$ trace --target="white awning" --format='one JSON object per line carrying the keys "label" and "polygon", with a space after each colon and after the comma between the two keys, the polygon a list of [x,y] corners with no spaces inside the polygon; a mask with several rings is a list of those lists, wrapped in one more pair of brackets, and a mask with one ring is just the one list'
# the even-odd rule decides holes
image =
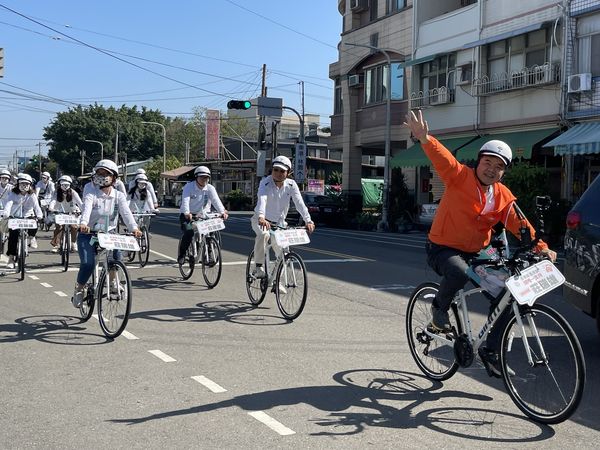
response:
{"label": "white awning", "polygon": [[600,153],[600,122],[589,122],[575,125],[571,128],[554,139],[543,145],[545,147],[554,147],[555,155],[579,155]]}

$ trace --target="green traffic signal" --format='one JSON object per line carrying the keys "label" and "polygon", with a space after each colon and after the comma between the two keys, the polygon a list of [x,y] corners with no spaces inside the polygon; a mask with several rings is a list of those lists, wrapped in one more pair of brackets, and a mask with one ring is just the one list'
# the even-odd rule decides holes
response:
{"label": "green traffic signal", "polygon": [[251,108],[251,102],[248,100],[230,100],[227,104],[227,108],[230,109],[237,109],[246,110]]}

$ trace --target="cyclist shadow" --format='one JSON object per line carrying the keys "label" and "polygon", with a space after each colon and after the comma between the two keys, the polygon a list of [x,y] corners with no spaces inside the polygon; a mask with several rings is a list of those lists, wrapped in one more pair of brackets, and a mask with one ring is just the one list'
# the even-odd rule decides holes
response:
{"label": "cyclist shadow", "polygon": [[[305,404],[330,414],[327,418],[315,420],[315,424],[329,430],[312,433],[313,436],[334,436],[358,434],[368,427],[381,427],[397,429],[416,429],[423,427],[448,434],[481,441],[517,443],[541,441],[553,437],[554,431],[549,427],[531,422],[524,417],[489,409],[452,407],[446,408],[423,409],[429,402],[439,406],[440,401],[452,399],[452,404],[457,405],[462,400],[486,402],[493,401],[490,396],[460,391],[444,390],[442,384],[413,373],[378,369],[361,369],[336,373],[333,378],[337,385],[315,386],[281,389],[237,396],[223,401],[182,409],[162,412],[143,417],[124,419],[113,419],[109,422],[133,425],[150,421],[235,407],[248,411],[265,411],[286,405]],[[358,410],[371,410],[367,412],[355,412]]]}
{"label": "cyclist shadow", "polygon": [[60,316],[49,315],[47,316],[28,316],[15,319],[15,323],[5,324],[0,324],[0,343],[11,343],[35,339],[42,342],[63,345],[97,345],[112,341],[103,335],[86,332],[81,320],[79,317]]}
{"label": "cyclist shadow", "polygon": [[224,321],[249,325],[280,325],[288,323],[288,321],[278,316],[273,316],[265,314],[257,315],[253,315],[247,314],[257,309],[257,308],[248,303],[233,301],[207,301],[196,304],[195,307],[179,308],[134,312],[130,314],[130,319],[140,318],[162,322],[207,322]]}
{"label": "cyclist shadow", "polygon": [[139,277],[132,280],[132,287],[135,289],[158,289],[172,291],[206,291],[210,289],[205,285],[197,283],[192,280],[182,280],[181,277],[173,276],[153,277],[149,276],[145,277]]}

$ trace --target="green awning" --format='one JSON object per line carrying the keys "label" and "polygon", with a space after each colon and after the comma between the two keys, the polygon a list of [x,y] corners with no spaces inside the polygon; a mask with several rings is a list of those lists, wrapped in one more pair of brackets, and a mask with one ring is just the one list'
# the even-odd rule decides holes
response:
{"label": "green awning", "polygon": [[571,128],[544,145],[544,147],[554,147],[554,151],[555,155],[566,155],[570,154],[575,155],[593,154],[600,153],[600,122],[590,122],[586,123],[577,124]]}
{"label": "green awning", "polygon": [[[390,160],[390,168],[429,166],[430,162],[423,150],[420,143],[417,143],[406,150],[402,150]],[[441,139],[441,141],[450,151],[454,152],[477,136],[471,136],[469,137]]]}
{"label": "green awning", "polygon": [[483,143],[489,140],[501,140],[507,143],[511,148],[513,152],[513,158],[531,159],[532,151],[533,146],[556,131],[553,127],[552,129],[547,129],[524,131],[509,133],[501,133],[483,136],[478,140],[459,150],[457,157],[458,160],[463,161],[476,160],[480,148]]}

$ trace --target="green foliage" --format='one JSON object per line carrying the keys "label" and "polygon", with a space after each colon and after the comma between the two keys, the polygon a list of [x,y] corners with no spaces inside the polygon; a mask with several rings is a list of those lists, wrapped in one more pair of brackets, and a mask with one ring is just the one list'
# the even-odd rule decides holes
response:
{"label": "green foliage", "polygon": [[[157,187],[161,181],[160,175],[163,171],[163,163],[162,156],[158,158],[154,158],[151,162],[147,164],[145,168],[146,174],[155,187]],[[166,170],[172,170],[181,167],[181,163],[177,157],[173,155],[168,155],[166,161]]]}
{"label": "green foliage", "polygon": [[517,203],[532,223],[535,216],[535,196],[547,195],[548,189],[548,178],[547,171],[542,167],[533,165],[528,162],[516,162],[513,166],[508,169],[502,181],[512,192],[517,198]]}
{"label": "green foliage", "polygon": [[225,201],[227,209],[233,211],[239,211],[250,210],[252,206],[252,198],[241,190],[237,189],[229,192],[225,197]]}
{"label": "green foliage", "polygon": [[337,185],[341,185],[342,183],[342,176],[343,178],[342,172],[338,171],[332,171],[329,176],[328,180],[328,184]]}
{"label": "green foliage", "polygon": [[356,220],[358,229],[361,230],[371,231],[371,230],[375,229],[380,219],[380,214],[372,212],[362,212],[356,216]]}

